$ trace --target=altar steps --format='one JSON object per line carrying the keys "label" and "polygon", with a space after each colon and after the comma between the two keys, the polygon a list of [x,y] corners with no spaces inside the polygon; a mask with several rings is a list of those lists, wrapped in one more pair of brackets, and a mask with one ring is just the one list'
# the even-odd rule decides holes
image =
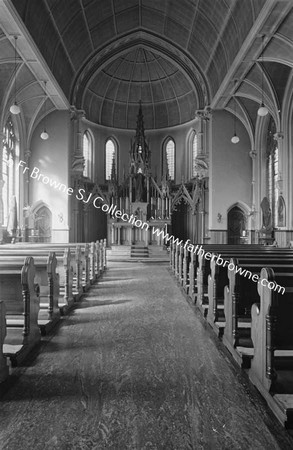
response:
{"label": "altar steps", "polygon": [[140,245],[113,245],[109,248],[107,248],[107,261],[117,261],[132,262],[136,261],[146,263],[169,263],[169,253],[164,249],[156,245],[150,245],[147,247]]}
{"label": "altar steps", "polygon": [[144,258],[148,258],[149,256],[149,252],[148,247],[143,246],[135,244],[137,245],[131,245],[131,250],[130,254],[131,258],[137,258],[139,259]]}

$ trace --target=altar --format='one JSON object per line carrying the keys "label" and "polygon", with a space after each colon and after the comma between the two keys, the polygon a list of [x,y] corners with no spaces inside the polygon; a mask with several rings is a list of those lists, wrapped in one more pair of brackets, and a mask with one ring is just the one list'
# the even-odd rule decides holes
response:
{"label": "altar", "polygon": [[164,234],[170,232],[171,218],[171,202],[170,181],[167,173],[164,174],[160,183],[152,176],[151,165],[151,153],[145,137],[142,109],[140,104],[137,120],[137,125],[135,137],[130,143],[129,162],[129,172],[121,184],[118,186],[114,163],[108,187],[109,197],[110,203],[115,205],[122,213],[121,217],[117,217],[113,215],[108,216],[108,242],[112,245],[132,245],[137,244],[145,246],[154,245],[164,246]]}

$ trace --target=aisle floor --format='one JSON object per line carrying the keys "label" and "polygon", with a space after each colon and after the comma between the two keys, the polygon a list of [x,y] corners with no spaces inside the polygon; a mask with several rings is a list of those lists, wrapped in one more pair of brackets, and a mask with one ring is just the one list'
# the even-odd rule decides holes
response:
{"label": "aisle floor", "polygon": [[293,449],[293,441],[267,409],[263,402],[215,339],[211,331],[199,314],[193,311],[169,273],[167,264],[112,263],[99,282],[94,285],[72,312],[56,329],[53,337],[47,338],[30,366],[16,370],[8,391],[0,400],[0,448],[12,450],[135,449],[197,450],[248,449],[258,450]]}

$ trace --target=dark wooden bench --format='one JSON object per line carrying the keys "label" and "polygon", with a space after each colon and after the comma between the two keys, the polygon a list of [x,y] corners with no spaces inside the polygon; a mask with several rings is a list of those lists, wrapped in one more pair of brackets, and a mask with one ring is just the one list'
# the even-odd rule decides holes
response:
{"label": "dark wooden bench", "polygon": [[275,273],[272,268],[263,268],[261,272],[261,277],[267,279],[268,281],[285,287],[285,292],[283,295],[274,290],[270,290],[267,286],[263,286],[259,282],[258,289],[260,300],[260,304],[254,304],[251,311],[252,319],[252,325],[251,332],[254,349],[254,354],[249,372],[249,377],[263,395],[267,402],[282,424],[289,428],[293,428],[293,311],[293,274],[281,273]]}
{"label": "dark wooden bench", "polygon": [[[243,367],[249,368],[250,364],[250,360],[253,355],[253,346],[251,338],[251,308],[254,303],[259,302],[258,283],[233,271],[229,271],[228,275],[229,279],[229,285],[225,289],[224,311],[225,317],[225,325],[223,339],[224,343],[231,353],[236,361]],[[288,264],[279,261],[275,261],[272,266],[276,272],[281,272],[290,276],[292,273],[292,262]],[[248,270],[259,277],[263,267],[262,263],[253,262],[245,263],[240,264],[242,268]],[[238,260],[234,259],[230,261],[239,266]]]}
{"label": "dark wooden bench", "polygon": [[[7,332],[6,327],[6,309],[5,304],[3,300],[0,300],[0,383],[4,381],[8,378],[9,374],[9,368],[7,364],[7,358],[4,356],[3,351],[3,347]],[[0,295],[1,297],[1,293],[0,291]]]}
{"label": "dark wooden bench", "polygon": [[[210,274],[208,277],[208,309],[207,318],[210,324],[217,322],[224,321],[223,308],[224,310],[224,287],[229,284],[228,272],[231,272],[227,266],[220,266],[216,264],[216,261],[210,261]],[[223,257],[225,260],[229,260],[230,267],[240,268],[242,274],[242,270],[246,271],[250,271],[249,264],[255,267],[255,264],[259,264],[260,269],[258,270],[258,274],[261,268],[271,262],[275,264],[290,264],[291,262],[293,268],[293,254],[272,254],[269,256],[260,252],[251,254],[242,254],[238,252],[239,258],[237,259],[230,260],[230,254],[224,254]]]}
{"label": "dark wooden bench", "polygon": [[[58,305],[62,315],[68,312],[68,311],[72,306],[74,302],[73,291],[73,272],[74,268],[73,259],[74,257],[71,253],[70,249],[66,248],[65,250],[57,248],[54,253],[55,253],[57,260],[57,266],[56,271],[59,276],[59,292]],[[29,254],[35,258],[47,258],[49,252],[47,247],[36,247],[33,245],[28,248],[26,244],[23,246],[2,246],[0,259],[9,256],[18,256],[23,258]]]}
{"label": "dark wooden bench", "polygon": [[4,268],[0,268],[0,300],[4,301],[6,309],[6,318],[7,334],[4,341],[3,352],[5,356],[9,356],[13,367],[23,361],[34,347],[40,342],[41,334],[38,324],[39,304],[39,287],[35,283],[35,272],[34,261],[32,257],[27,257],[25,260],[21,270],[15,268],[13,264]]}
{"label": "dark wooden bench", "polygon": [[[43,335],[47,334],[56,324],[60,318],[60,313],[58,305],[59,293],[59,277],[56,272],[57,262],[56,256],[54,252],[50,252],[48,256],[38,256],[34,257],[35,277],[35,283],[37,283],[39,287],[40,310],[38,316],[38,323]],[[10,255],[0,256],[0,269],[4,270],[9,267],[13,268],[20,272],[23,265],[24,257],[19,255],[11,254]]]}
{"label": "dark wooden bench", "polygon": [[[65,248],[70,248],[71,264],[73,275],[73,284],[72,289],[74,300],[78,300],[89,287],[92,284],[97,280],[100,275],[106,268],[106,239],[95,242],[97,243],[92,242],[90,245],[85,243],[42,243],[30,244],[29,248],[32,248],[36,250],[47,250],[49,249],[56,252],[57,257],[61,257],[60,252],[62,253]],[[17,243],[19,244],[7,245],[2,247],[15,249],[18,248],[27,249],[29,244],[23,243]]]}
{"label": "dark wooden bench", "polygon": [[[270,262],[271,258],[293,258],[293,252],[289,249],[281,249],[273,247],[268,250],[267,247],[263,247],[266,250],[262,251],[262,247],[258,249],[257,252],[246,249],[246,246],[240,246],[231,248],[224,246],[221,247],[217,246],[212,253],[212,248],[209,249],[211,254],[220,255],[223,260],[228,260],[232,257],[238,257],[250,259],[255,259],[256,256],[263,258],[264,263],[264,267]],[[211,261],[204,258],[197,258],[196,280],[197,294],[197,305],[201,308],[206,316],[209,303],[208,297],[209,298],[208,288],[210,275],[212,278],[211,269]],[[213,299],[217,298],[213,290],[213,282],[210,283],[210,298]],[[220,270],[219,274],[223,273],[228,270],[227,267],[223,267],[223,271]],[[222,297],[222,306],[223,304],[223,295]]]}

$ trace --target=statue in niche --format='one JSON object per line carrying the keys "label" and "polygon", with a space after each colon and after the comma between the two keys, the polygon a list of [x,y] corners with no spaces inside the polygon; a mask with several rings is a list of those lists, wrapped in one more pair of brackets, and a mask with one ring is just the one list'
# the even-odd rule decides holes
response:
{"label": "statue in niche", "polygon": [[264,197],[261,203],[262,214],[263,226],[266,230],[271,230],[272,228],[272,213],[269,201],[267,197]]}
{"label": "statue in niche", "polygon": [[144,200],[144,186],[145,182],[144,177],[142,173],[138,173],[136,176],[135,181],[135,201],[138,202],[143,202]]}

